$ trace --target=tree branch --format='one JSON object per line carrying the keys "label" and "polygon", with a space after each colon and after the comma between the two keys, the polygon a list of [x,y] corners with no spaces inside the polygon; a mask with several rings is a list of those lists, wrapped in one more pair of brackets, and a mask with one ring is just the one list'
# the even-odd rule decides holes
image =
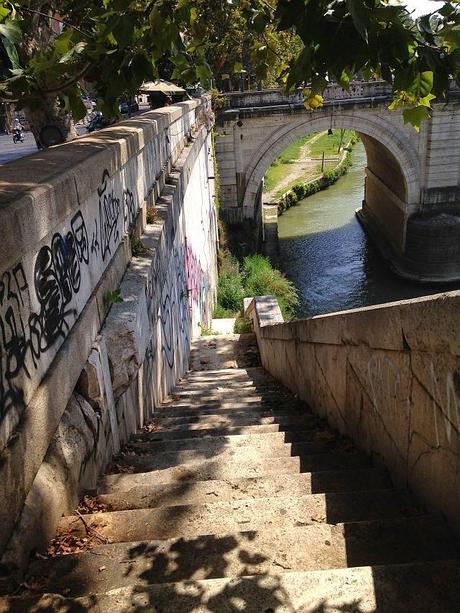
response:
{"label": "tree branch", "polygon": [[23,11],[45,17],[61,23],[67,27],[71,28],[89,38],[91,37],[91,34],[79,28],[78,27],[67,22],[62,19],[34,9],[31,9],[27,7],[22,6],[15,9],[19,12]]}
{"label": "tree branch", "polygon": [[45,95],[56,94],[60,92],[73,85],[83,78],[88,70],[92,67],[92,64],[88,62],[82,69],[82,70],[64,84],[47,89],[40,89],[39,91]]}

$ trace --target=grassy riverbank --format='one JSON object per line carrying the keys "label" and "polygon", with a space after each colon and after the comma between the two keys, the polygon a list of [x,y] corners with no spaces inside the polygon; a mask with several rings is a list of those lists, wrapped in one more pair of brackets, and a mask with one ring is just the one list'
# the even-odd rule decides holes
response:
{"label": "grassy riverbank", "polygon": [[339,161],[339,156],[345,143],[349,142],[354,133],[349,130],[335,130],[331,136],[326,132],[314,134],[299,140],[288,147],[275,161],[265,175],[264,192],[266,198],[275,203],[284,194],[300,182],[304,183],[314,180],[321,176],[323,172],[335,168]]}
{"label": "grassy riverbank", "polygon": [[[321,175],[310,181],[298,181],[286,192],[281,196],[278,202],[278,216],[282,215],[285,211],[294,206],[304,199],[327,188],[337,182],[339,178],[346,174],[352,163],[351,152],[355,143],[359,140],[355,132],[350,132],[350,137],[338,163],[332,168],[325,170]],[[340,148],[340,141],[335,144]]]}
{"label": "grassy riverbank", "polygon": [[268,192],[272,190],[280,183],[286,172],[286,165],[295,163],[302,156],[302,152],[304,148],[313,137],[312,134],[303,138],[289,146],[285,150],[273,163],[270,167],[265,176],[264,191]]}

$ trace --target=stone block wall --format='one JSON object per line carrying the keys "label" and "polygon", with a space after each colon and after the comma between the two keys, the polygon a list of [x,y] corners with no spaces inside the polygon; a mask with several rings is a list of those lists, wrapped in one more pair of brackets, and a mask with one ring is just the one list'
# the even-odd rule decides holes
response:
{"label": "stone block wall", "polygon": [[2,188],[0,192],[0,222],[7,236],[0,246],[0,376],[0,490],[6,510],[0,524],[0,551],[7,566],[22,566],[32,548],[43,546],[53,533],[60,515],[73,509],[81,493],[96,486],[97,477],[130,434],[144,424],[187,367],[190,339],[211,320],[217,282],[216,259],[217,233],[210,128],[212,117],[207,98],[144,114],[109,129],[11,164],[2,169]]}
{"label": "stone block wall", "polygon": [[269,297],[246,300],[246,313],[253,320],[264,368],[306,402],[340,432],[352,438],[357,445],[387,467],[396,484],[409,487],[430,510],[442,512],[459,535],[460,528],[460,291],[440,295],[284,323],[276,299]]}

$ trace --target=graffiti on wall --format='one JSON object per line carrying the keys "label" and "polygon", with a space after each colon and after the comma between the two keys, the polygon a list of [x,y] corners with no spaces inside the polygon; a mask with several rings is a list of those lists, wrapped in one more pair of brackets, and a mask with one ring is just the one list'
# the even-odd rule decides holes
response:
{"label": "graffiti on wall", "polygon": [[[49,244],[41,247],[28,274],[21,263],[3,273],[0,279],[0,420],[13,407],[24,408],[23,380],[32,378],[32,371],[38,370],[41,356],[57,345],[57,341],[65,339],[79,314],[75,306],[75,297],[82,291],[83,277],[88,275],[90,265],[101,268],[97,261],[93,263],[92,258],[100,259],[103,266],[119,244],[122,233],[121,221],[132,223],[136,212],[135,197],[129,189],[124,190],[120,198],[115,195],[108,171],[104,170],[100,186],[97,191],[98,199],[97,213],[92,222],[92,232],[90,233],[82,211],[78,210],[68,222],[68,231],[54,234]],[[120,210],[123,202],[124,212]]]}
{"label": "graffiti on wall", "polygon": [[189,299],[191,305],[201,305],[201,297],[202,293],[201,291],[203,275],[200,261],[195,255],[190,246],[186,243],[185,254],[186,285]]}
{"label": "graffiti on wall", "polygon": [[163,287],[161,302],[160,320],[162,333],[162,350],[169,368],[173,368],[176,363],[176,352],[181,348],[183,349],[188,348],[190,333],[189,332],[190,322],[187,304],[185,263],[184,251],[181,245],[174,249],[172,261],[169,273]]}
{"label": "graffiti on wall", "polygon": [[124,221],[124,231],[128,232],[134,222],[136,218],[137,212],[137,208],[135,198],[133,193],[129,189],[125,189],[123,193],[123,199]]}

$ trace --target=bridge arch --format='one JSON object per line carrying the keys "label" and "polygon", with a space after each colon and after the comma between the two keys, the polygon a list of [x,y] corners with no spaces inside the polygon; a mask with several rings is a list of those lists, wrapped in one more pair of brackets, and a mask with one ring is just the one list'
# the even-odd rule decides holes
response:
{"label": "bridge arch", "polygon": [[393,214],[389,216],[389,210],[381,211],[375,203],[367,202],[371,209],[370,215],[383,218],[378,220],[380,226],[388,221],[391,227],[386,229],[387,238],[399,252],[404,251],[405,233],[405,226],[408,216],[419,209],[420,197],[421,164],[418,152],[404,132],[393,124],[379,116],[360,113],[355,109],[351,112],[341,111],[333,113],[325,109],[304,120],[285,124],[280,128],[271,133],[259,149],[260,153],[253,158],[246,170],[247,181],[243,202],[244,211],[254,211],[255,202],[263,177],[274,160],[290,145],[309,133],[325,131],[330,128],[337,129],[345,128],[355,130],[361,135],[368,158],[368,165],[366,183],[367,201],[371,197],[371,190],[381,198],[385,191],[389,203],[387,209],[391,209]]}

